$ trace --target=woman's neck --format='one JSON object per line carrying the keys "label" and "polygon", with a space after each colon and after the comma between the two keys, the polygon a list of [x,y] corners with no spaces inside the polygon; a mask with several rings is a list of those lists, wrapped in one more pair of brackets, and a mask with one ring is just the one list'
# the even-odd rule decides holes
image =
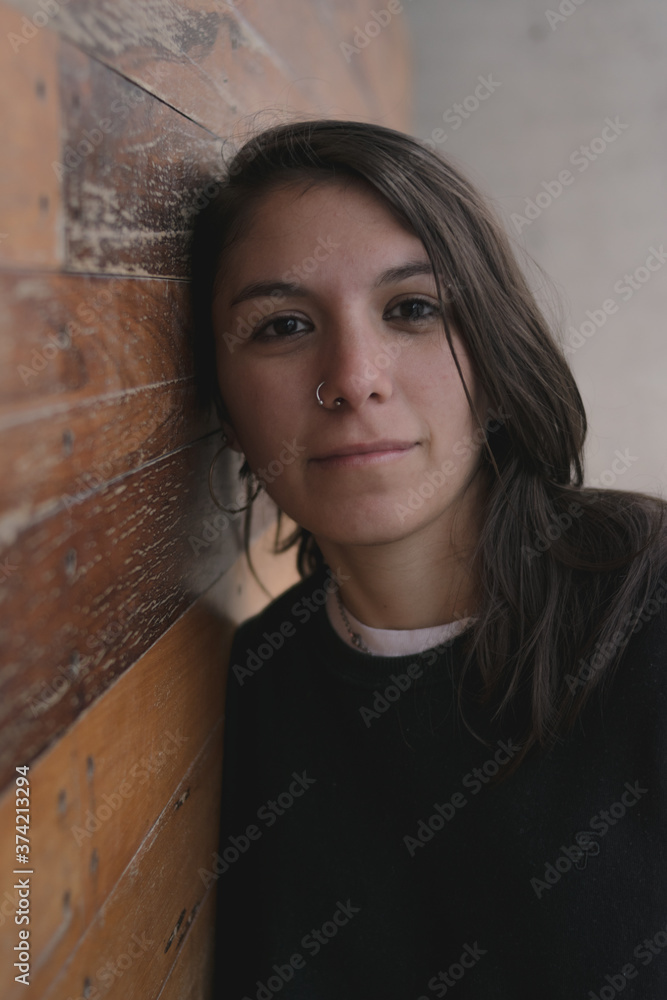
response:
{"label": "woman's neck", "polygon": [[419,532],[386,544],[362,545],[348,545],[317,537],[317,542],[328,565],[343,577],[340,594],[344,604],[358,620],[373,628],[390,629],[415,629],[432,627],[472,616],[477,613],[479,601],[479,582],[472,575],[472,556],[479,533],[479,520],[469,518],[464,525],[458,517],[458,529],[453,546],[450,542],[448,529],[439,521],[427,526]]}

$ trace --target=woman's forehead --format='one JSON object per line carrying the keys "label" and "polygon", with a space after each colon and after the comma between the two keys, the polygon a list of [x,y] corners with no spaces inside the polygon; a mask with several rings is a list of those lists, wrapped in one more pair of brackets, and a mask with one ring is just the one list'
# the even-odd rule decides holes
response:
{"label": "woman's forehead", "polygon": [[358,221],[361,212],[364,216],[364,223],[396,228],[417,239],[413,228],[391,203],[364,178],[347,175],[336,177],[324,176],[316,179],[299,177],[275,182],[266,190],[253,196],[238,245],[243,240],[266,238],[267,234],[274,233],[277,238],[285,233],[296,234],[307,223],[324,224],[325,219],[347,223]]}

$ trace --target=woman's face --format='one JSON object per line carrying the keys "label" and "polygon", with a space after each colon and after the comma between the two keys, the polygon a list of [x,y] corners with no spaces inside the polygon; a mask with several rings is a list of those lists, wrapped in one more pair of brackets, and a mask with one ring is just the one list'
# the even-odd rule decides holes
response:
{"label": "woman's face", "polygon": [[[280,509],[317,537],[341,544],[384,544],[417,532],[439,531],[457,507],[481,457],[477,431],[439,317],[435,283],[423,244],[366,185],[326,181],[308,189],[301,183],[280,187],[264,195],[247,230],[225,259],[213,308],[219,383],[233,426],[225,428]],[[483,422],[483,401],[461,338],[450,323],[454,345],[466,383]],[[340,458],[340,453],[361,444],[366,453]],[[471,503],[472,489],[463,503]]]}

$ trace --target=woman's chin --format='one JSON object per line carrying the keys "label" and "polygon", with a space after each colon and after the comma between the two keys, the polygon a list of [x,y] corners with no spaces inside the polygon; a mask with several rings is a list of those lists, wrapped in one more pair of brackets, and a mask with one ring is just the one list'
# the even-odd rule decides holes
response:
{"label": "woman's chin", "polygon": [[318,516],[307,524],[302,521],[298,522],[316,537],[325,538],[333,543],[343,545],[384,545],[398,542],[410,535],[431,519],[422,512],[413,512],[406,508],[405,512],[394,510],[394,503],[383,508],[375,502],[371,511],[365,511],[362,502],[354,510],[333,512],[328,518],[323,510],[318,512]]}

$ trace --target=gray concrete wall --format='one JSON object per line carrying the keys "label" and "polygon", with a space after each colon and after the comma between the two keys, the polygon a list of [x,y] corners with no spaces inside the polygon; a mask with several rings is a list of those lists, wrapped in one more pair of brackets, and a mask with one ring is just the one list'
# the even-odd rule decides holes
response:
{"label": "gray concrete wall", "polygon": [[550,286],[532,269],[531,283],[553,314],[555,301],[560,303],[562,340],[572,348],[570,358],[589,416],[585,482],[667,495],[667,461],[664,430],[667,407],[667,260],[650,254],[667,248],[667,5],[664,0],[559,0],[550,6],[540,0],[406,0],[403,11],[413,40],[416,97],[413,132],[461,165],[498,208],[515,240],[554,281]]}

